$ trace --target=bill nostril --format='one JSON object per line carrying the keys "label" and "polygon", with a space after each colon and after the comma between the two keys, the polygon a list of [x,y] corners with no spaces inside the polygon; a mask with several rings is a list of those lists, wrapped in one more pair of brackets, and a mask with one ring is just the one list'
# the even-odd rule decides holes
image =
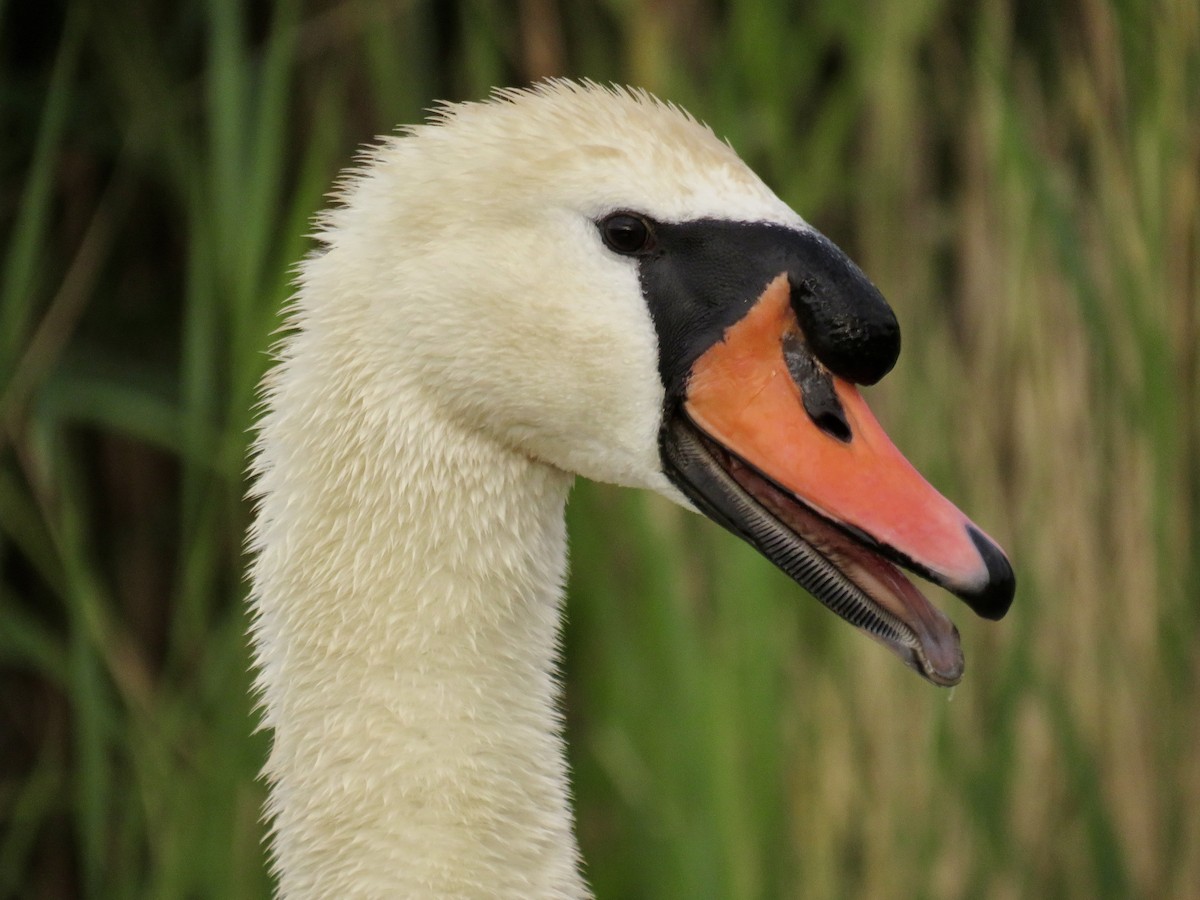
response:
{"label": "bill nostril", "polygon": [[810,414],[817,426],[824,432],[842,443],[849,443],[852,439],[852,432],[843,412],[839,409],[826,411],[814,416]]}
{"label": "bill nostril", "polygon": [[819,365],[801,336],[794,331],[784,336],[783,345],[784,360],[790,375],[800,392],[806,412],[810,418],[823,432],[843,443],[849,443],[854,436],[837,395],[829,372]]}

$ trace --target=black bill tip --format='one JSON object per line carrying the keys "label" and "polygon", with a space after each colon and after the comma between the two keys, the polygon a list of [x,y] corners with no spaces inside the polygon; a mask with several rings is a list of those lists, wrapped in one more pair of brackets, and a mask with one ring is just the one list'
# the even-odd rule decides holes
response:
{"label": "black bill tip", "polygon": [[960,596],[979,616],[992,620],[1000,620],[1009,610],[1015,595],[1015,576],[1010,562],[1000,548],[974,526],[968,525],[967,530],[970,537],[986,566],[988,575],[987,581],[979,590]]}

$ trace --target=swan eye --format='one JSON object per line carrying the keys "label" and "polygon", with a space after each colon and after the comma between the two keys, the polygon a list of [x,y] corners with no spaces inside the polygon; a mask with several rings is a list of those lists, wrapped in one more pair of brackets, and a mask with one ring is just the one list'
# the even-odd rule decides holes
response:
{"label": "swan eye", "polygon": [[605,244],[615,252],[626,255],[633,255],[649,249],[653,243],[653,237],[649,224],[641,217],[626,213],[615,213],[600,221],[600,228]]}

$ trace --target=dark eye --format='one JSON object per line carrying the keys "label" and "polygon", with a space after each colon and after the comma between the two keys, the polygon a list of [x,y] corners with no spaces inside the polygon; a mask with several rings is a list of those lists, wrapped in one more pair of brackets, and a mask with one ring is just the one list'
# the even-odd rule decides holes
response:
{"label": "dark eye", "polygon": [[627,255],[637,254],[650,248],[653,243],[653,236],[649,224],[638,216],[626,213],[615,213],[600,221],[600,230],[606,245],[615,252]]}

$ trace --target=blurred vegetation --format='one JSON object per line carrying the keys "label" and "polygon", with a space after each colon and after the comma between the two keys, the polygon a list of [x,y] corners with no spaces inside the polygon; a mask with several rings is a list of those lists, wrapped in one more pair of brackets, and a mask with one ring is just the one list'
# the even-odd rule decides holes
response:
{"label": "blurred vegetation", "polygon": [[817,0],[803,5],[732,0],[278,1],[3,3],[0,7],[0,430],[0,895],[28,897],[268,897],[261,839],[259,767],[269,738],[252,732],[242,582],[246,435],[267,345],[311,216],[358,143],[419,117],[435,98],[480,98],[490,88],[559,73],[643,85],[706,119],[801,213],[850,251],[894,303],[906,334],[901,365],[870,397],[896,440],[927,475],[1009,548],[1021,579],[1017,606],[998,626],[955,608],[968,658],[967,680],[951,694],[929,688],[715,527],[650,498],[584,483],[570,504],[573,556],[565,669],[579,831],[599,897],[1187,897],[1200,885],[1200,471],[1200,6],[1192,0]]}

